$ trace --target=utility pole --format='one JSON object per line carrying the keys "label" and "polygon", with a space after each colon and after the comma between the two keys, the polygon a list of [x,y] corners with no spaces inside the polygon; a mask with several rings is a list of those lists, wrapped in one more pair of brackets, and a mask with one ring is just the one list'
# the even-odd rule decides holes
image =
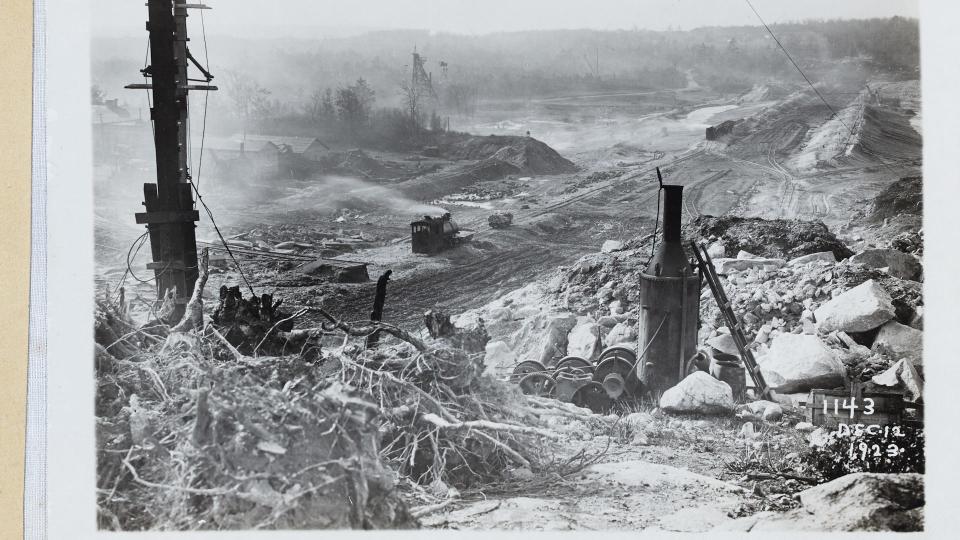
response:
{"label": "utility pole", "polygon": [[209,82],[213,77],[193,59],[188,50],[187,8],[210,9],[200,4],[187,4],[180,0],[148,0],[148,29],[151,55],[149,66],[142,70],[143,76],[151,78],[151,84],[130,84],[126,88],[152,90],[153,102],[150,113],[153,125],[156,159],[157,183],[144,183],[144,204],[146,212],[136,213],[136,223],[146,225],[149,235],[153,262],[147,266],[155,272],[158,299],[163,299],[171,291],[175,291],[176,307],[171,317],[175,321],[181,317],[198,275],[198,262],[195,229],[200,213],[195,209],[188,161],[189,149],[188,144],[189,116],[188,95],[190,90],[216,90],[215,86],[190,86],[188,75],[188,61],[193,61]]}

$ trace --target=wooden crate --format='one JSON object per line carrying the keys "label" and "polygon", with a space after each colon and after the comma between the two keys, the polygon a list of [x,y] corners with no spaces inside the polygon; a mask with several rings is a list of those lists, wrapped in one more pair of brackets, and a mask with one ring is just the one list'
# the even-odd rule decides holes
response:
{"label": "wooden crate", "polygon": [[816,426],[836,427],[840,424],[891,425],[901,424],[905,405],[902,392],[887,392],[877,391],[865,392],[859,389],[840,391],[815,389],[810,391],[806,402],[807,420]]}

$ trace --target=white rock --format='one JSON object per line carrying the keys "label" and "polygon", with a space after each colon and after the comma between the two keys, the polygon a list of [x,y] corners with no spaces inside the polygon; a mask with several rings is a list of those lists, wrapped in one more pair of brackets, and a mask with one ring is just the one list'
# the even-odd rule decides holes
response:
{"label": "white rock", "polygon": [[624,313],[624,309],[621,300],[614,300],[609,304],[610,314],[614,316],[620,315]]}
{"label": "white rock", "polygon": [[762,258],[745,250],[741,250],[737,252],[736,258],[741,260],[754,259],[760,259]]}
{"label": "white rock", "polygon": [[724,245],[722,241],[716,241],[709,245],[707,249],[708,255],[713,259],[722,258],[726,256],[726,250]]}
{"label": "white rock", "polygon": [[909,322],[909,326],[918,330],[923,330],[924,312],[923,306],[919,306],[915,308],[915,312],[910,321]]}
{"label": "white rock", "polygon": [[[889,474],[875,473],[854,473],[808,489],[799,493],[803,516],[815,516],[818,524],[811,524],[808,517],[804,525],[810,529],[844,531],[885,530],[923,530],[922,518],[915,513],[911,516],[910,508],[923,507],[924,479],[922,474],[914,473]],[[907,526],[907,521],[913,526]]]}
{"label": "white rock", "polygon": [[609,347],[609,346],[626,343],[631,345],[637,340],[637,330],[636,325],[625,322],[621,322],[612,328],[605,338],[605,345]]}
{"label": "white rock", "polygon": [[825,446],[835,439],[832,431],[822,427],[818,427],[808,433],[806,437],[810,447],[818,448]]}
{"label": "white rock", "polygon": [[745,422],[738,433],[738,438],[752,439],[755,433],[754,427],[752,422]]}
{"label": "white rock", "polygon": [[635,433],[631,441],[632,445],[643,446],[649,445],[649,441],[647,436],[644,432],[640,431]]}
{"label": "white rock", "polygon": [[778,404],[773,403],[767,406],[764,410],[762,414],[763,420],[767,422],[779,422],[783,415],[783,411],[782,407]]}
{"label": "white rock", "polygon": [[567,313],[553,315],[547,318],[545,331],[542,331],[543,338],[537,351],[537,359],[545,365],[549,364],[551,360],[561,358],[567,355],[568,336],[569,332],[573,329],[577,321],[574,315]]}
{"label": "white rock", "polygon": [[769,351],[758,362],[765,381],[779,392],[784,393],[796,392],[816,388],[832,388],[842,384],[845,376],[845,368],[832,349],[815,336],[810,335],[782,333],[773,338]]}
{"label": "white rock", "polygon": [[631,413],[624,417],[620,420],[623,424],[634,430],[642,430],[654,420],[651,414],[646,412],[634,412],[636,413]]}
{"label": "white rock", "polygon": [[837,262],[835,255],[829,251],[819,252],[797,257],[788,261],[788,266],[794,266],[812,263],[821,261],[826,262],[833,263]]}
{"label": "white rock", "polygon": [[750,259],[722,258],[713,260],[718,274],[729,274],[733,272],[742,271],[750,269],[762,269],[767,266],[778,268],[783,266],[787,263],[782,259],[768,259],[764,258]]}
{"label": "white rock", "polygon": [[877,327],[894,318],[895,312],[891,297],[881,285],[871,279],[837,296],[818,308],[814,313],[819,327],[822,331],[829,332],[840,330],[847,332],[864,332]]}
{"label": "white rock", "polygon": [[923,269],[919,259],[912,255],[893,249],[868,249],[851,257],[849,262],[863,264],[869,268],[882,269],[890,275],[901,279],[916,280],[920,278]]}
{"label": "white rock", "polygon": [[777,405],[774,402],[765,400],[758,400],[750,402],[744,404],[743,407],[748,410],[753,414],[758,416],[762,415],[767,408],[772,405]]}
{"label": "white rock", "polygon": [[808,433],[814,431],[815,427],[812,423],[808,422],[798,422],[795,426],[796,430],[803,433]]}
{"label": "white rock", "polygon": [[768,534],[772,531],[806,531],[810,533],[853,532],[861,533],[878,531],[901,532],[919,532],[924,530],[924,475],[917,473],[852,473],[798,493],[801,507],[785,512],[760,512],[748,517],[720,523],[713,531],[739,531],[772,538],[784,537],[784,534]]}
{"label": "white rock", "polygon": [[617,251],[621,251],[624,247],[622,241],[612,240],[607,240],[602,243],[601,252],[604,253],[611,253]]}
{"label": "white rock", "polygon": [[580,357],[590,361],[595,360],[600,351],[600,327],[595,321],[587,320],[588,321],[578,323],[570,332],[567,339],[567,354]]}
{"label": "white rock", "polygon": [[872,348],[874,352],[885,350],[893,354],[895,359],[907,358],[917,365],[922,365],[923,337],[923,332],[894,321],[889,321],[881,327],[874,341]]}
{"label": "white rock", "polygon": [[696,371],[662,394],[659,403],[660,408],[666,412],[675,413],[697,413],[712,414],[729,413],[735,408],[731,387],[727,383],[720,381],[701,371]]}
{"label": "white rock", "polygon": [[487,343],[485,349],[484,363],[485,367],[484,372],[488,374],[499,375],[504,375],[510,372],[517,363],[517,356],[510,347],[504,341],[493,341]]}
{"label": "white rock", "polygon": [[905,397],[908,401],[915,402],[921,398],[923,393],[923,381],[913,364],[910,360],[905,359],[901,359],[883,373],[874,376],[871,380],[873,383],[885,386],[897,388],[903,388],[905,391]]}

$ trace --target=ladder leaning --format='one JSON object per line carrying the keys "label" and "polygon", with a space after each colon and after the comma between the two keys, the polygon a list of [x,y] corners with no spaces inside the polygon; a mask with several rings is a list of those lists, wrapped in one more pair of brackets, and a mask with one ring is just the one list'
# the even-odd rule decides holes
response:
{"label": "ladder leaning", "polygon": [[699,246],[691,240],[690,245],[696,257],[698,267],[705,278],[718,305],[746,367],[756,387],[758,397],[771,398],[771,389],[767,386],[757,363],[743,333],[743,329],[738,318],[731,308],[731,303],[727,297],[719,281],[712,259],[704,246]]}

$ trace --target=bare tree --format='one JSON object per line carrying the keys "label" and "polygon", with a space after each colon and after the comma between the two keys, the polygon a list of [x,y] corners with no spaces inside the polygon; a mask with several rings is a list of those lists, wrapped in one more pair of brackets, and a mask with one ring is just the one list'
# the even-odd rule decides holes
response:
{"label": "bare tree", "polygon": [[262,119],[268,112],[270,108],[270,91],[264,88],[254,79],[242,73],[231,71],[226,73],[224,88],[233,105],[233,112],[241,122],[244,135],[250,126],[251,119],[256,118]]}
{"label": "bare tree", "polygon": [[344,87],[338,88],[335,101],[338,117],[353,131],[368,121],[373,107],[375,94],[363,78],[359,78],[355,84]]}

